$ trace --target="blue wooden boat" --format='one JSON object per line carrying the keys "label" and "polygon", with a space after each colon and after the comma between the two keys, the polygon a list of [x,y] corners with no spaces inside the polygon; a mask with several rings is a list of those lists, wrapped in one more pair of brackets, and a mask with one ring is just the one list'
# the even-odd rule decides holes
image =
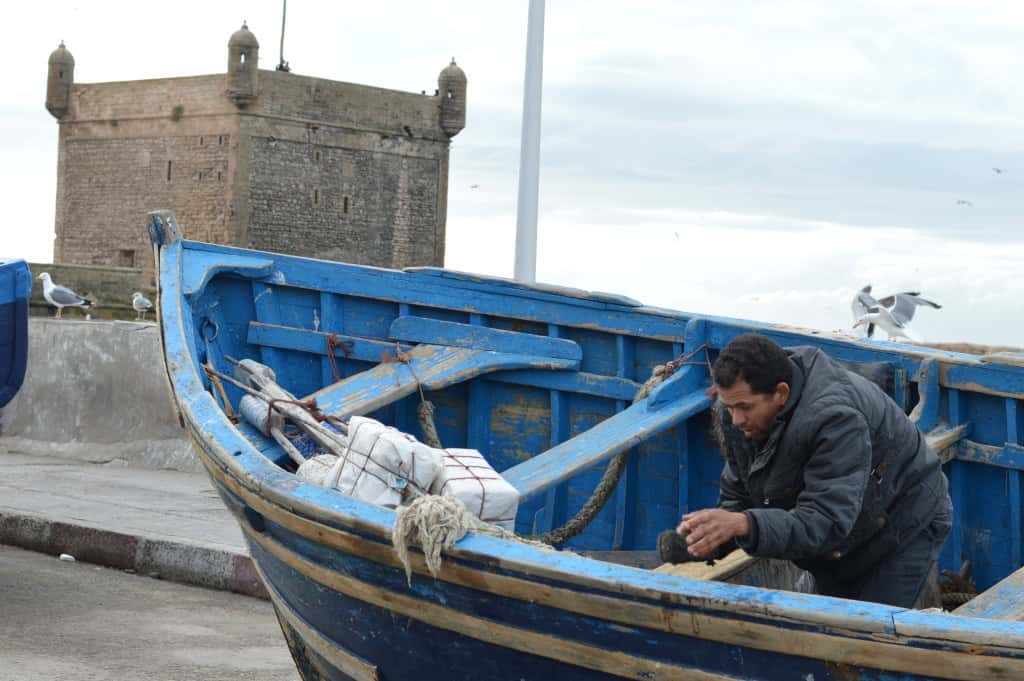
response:
{"label": "blue wooden boat", "polygon": [[[169,211],[150,214],[149,234],[159,249],[160,315],[167,369],[177,405],[219,494],[238,519],[303,679],[489,679],[799,680],[1024,679],[1024,588],[1021,491],[1023,367],[1018,355],[984,357],[810,332],[794,328],[645,307],[627,298],[471,276],[440,269],[389,271],[184,241]],[[657,535],[687,510],[715,505],[721,458],[709,437],[708,364],[732,338],[753,329],[785,345],[813,344],[841,361],[883,372],[891,397],[911,415],[946,462],[956,509],[955,526],[942,555],[942,568],[957,570],[968,560],[980,594],[954,612],[918,611],[762,587],[750,565],[702,580],[624,564],[653,550]],[[478,448],[521,494],[516,532],[530,535],[563,524],[589,496],[611,457],[632,451],[613,497],[593,521],[558,552],[471,532],[447,552],[438,578],[431,577],[415,549],[409,586],[389,539],[396,513],[299,480],[288,457],[273,441],[225,413],[223,398],[236,407],[241,394],[231,386],[219,397],[203,367],[230,372],[230,358],[251,358],[273,367],[281,384],[297,396],[313,395],[326,414],[369,414],[419,437],[417,380],[437,407],[436,424],[445,446]],[[633,403],[638,388],[656,366],[683,354],[695,358],[643,399]],[[397,344],[409,351],[410,364],[380,361]]]}
{"label": "blue wooden boat", "polygon": [[0,259],[0,407],[5,406],[15,395],[21,386],[25,375],[28,350],[28,323],[29,301],[32,284],[32,276],[26,261],[17,259]]}

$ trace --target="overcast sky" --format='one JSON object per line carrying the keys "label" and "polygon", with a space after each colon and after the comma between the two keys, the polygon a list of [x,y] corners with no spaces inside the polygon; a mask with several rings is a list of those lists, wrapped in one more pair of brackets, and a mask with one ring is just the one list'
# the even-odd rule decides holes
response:
{"label": "overcast sky", "polygon": [[[1024,344],[1024,2],[965,0],[852,2],[655,0],[626,2],[548,0],[546,17],[538,265],[539,281],[626,294],[652,305],[826,329],[850,329],[849,301],[857,287],[872,282],[877,293],[918,288],[945,308],[922,310],[913,325],[927,340]],[[349,3],[291,0],[285,39],[285,56],[296,73],[410,91],[434,90],[438,73],[453,55],[469,77],[467,127],[452,142],[446,266],[507,277],[512,273],[527,0]],[[0,182],[4,212],[0,255],[52,260],[57,124],[44,109],[47,55],[63,38],[76,59],[76,82],[98,82],[223,72],[228,36],[245,20],[261,43],[260,66],[272,69],[278,58],[281,2],[52,2],[21,5],[18,19],[5,22],[7,65],[0,94]]]}

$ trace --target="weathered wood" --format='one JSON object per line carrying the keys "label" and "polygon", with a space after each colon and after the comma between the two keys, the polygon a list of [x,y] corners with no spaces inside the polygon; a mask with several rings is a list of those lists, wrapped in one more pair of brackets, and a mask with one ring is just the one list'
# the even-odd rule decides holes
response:
{"label": "weathered wood", "polygon": [[1024,446],[1008,442],[1001,446],[985,445],[965,439],[960,443],[955,455],[955,458],[961,461],[974,462],[1016,470],[1024,470]]}
{"label": "weathered wood", "polygon": [[185,296],[194,296],[202,292],[213,277],[222,274],[234,274],[251,279],[262,279],[270,277],[274,271],[274,259],[240,254],[211,253],[190,250],[188,261],[182,265],[181,282],[182,291]]}
{"label": "weathered wood", "polygon": [[929,446],[943,461],[947,461],[955,457],[955,446],[967,437],[971,429],[970,423],[957,426],[941,426],[926,434],[926,441]]}
{"label": "weathered wood", "polygon": [[726,556],[710,565],[706,562],[693,562],[678,564],[663,564],[654,571],[676,576],[705,581],[715,581],[789,591],[796,591],[801,577],[805,573],[789,561],[778,559],[758,558],[751,556],[741,549],[737,549]]}
{"label": "weathered wood", "polygon": [[[246,342],[263,347],[291,350],[328,356],[327,345],[330,333],[260,322],[250,322]],[[407,352],[412,345],[400,345],[390,341],[383,341],[350,335],[336,334],[336,340],[345,343],[348,355],[338,348],[334,351],[339,362],[346,358],[356,360],[377,363],[383,360],[384,353],[394,354],[397,348]]]}
{"label": "weathered wood", "polygon": [[[701,388],[654,408],[650,409],[650,403],[658,399],[656,393],[609,418],[583,433],[553,448],[503,472],[503,477],[518,490],[523,498],[540,493],[590,467],[609,460],[614,456],[635,446],[656,434],[707,408],[712,402]],[[685,369],[672,376],[669,380],[684,380]]]}
{"label": "weathered wood", "polygon": [[[618,400],[631,400],[642,385],[638,382],[618,377],[578,371],[523,370],[506,370],[488,376],[488,380],[591,395]],[[258,322],[249,323],[247,342],[262,347],[298,351],[327,356],[327,340],[331,334],[326,332]],[[345,359],[379,363],[386,352],[394,354],[397,343],[344,334],[335,334],[337,340],[346,344],[347,356],[340,349],[335,351],[339,365]],[[412,346],[408,344],[398,344],[403,351],[408,351]],[[331,378],[330,369],[324,371],[325,380]]]}
{"label": "weathered wood", "polygon": [[415,392],[419,385],[425,391],[436,390],[498,370],[530,368],[575,369],[579,363],[573,360],[428,345],[424,344],[413,348],[408,352],[409,363],[394,361],[384,363],[307,396],[315,399],[324,413],[344,418],[352,415],[370,413]]}
{"label": "weathered wood", "polygon": [[[639,325],[644,327],[646,336],[669,339],[681,335],[685,321],[675,317],[667,311],[650,308],[632,308],[579,298],[566,298],[555,294],[529,295],[530,288],[517,283],[514,290],[504,287],[486,285],[455,297],[450,284],[439,277],[424,276],[414,272],[402,272],[313,260],[275,254],[273,262],[275,270],[288,285],[338,294],[368,297],[412,305],[432,307],[526,319],[543,323],[556,322],[571,326],[629,333]],[[212,254],[221,259],[245,256],[246,251],[192,242],[188,242],[190,260],[197,254]],[[516,291],[528,293],[521,296]]]}
{"label": "weathered wood", "polygon": [[[977,646],[965,644],[959,649],[912,648],[882,632],[877,639],[841,635],[839,631],[854,621],[851,617],[825,626],[827,612],[818,612],[822,622],[812,630],[795,630],[775,625],[721,617],[692,597],[684,597],[693,610],[678,611],[654,604],[631,601],[541,584],[497,573],[474,569],[449,560],[444,563],[438,579],[611,621],[746,647],[805,656],[842,664],[928,675],[938,678],[1014,681],[1024,675],[1024,660],[978,654]],[[257,497],[218,471],[212,471],[216,477],[267,518],[318,543],[399,567],[390,545],[381,544],[296,516]],[[907,629],[956,647],[955,639],[948,639],[933,627],[908,624]],[[422,575],[429,575],[422,554],[413,551],[410,555],[414,571]],[[779,617],[778,624],[793,623],[792,615],[776,614],[762,607],[755,609],[758,617]],[[739,615],[748,610],[742,601],[725,605],[727,611]],[[665,599],[670,593],[650,593],[651,598]],[[948,636],[965,636],[964,631],[947,631]],[[247,534],[257,540],[250,528]]]}
{"label": "weathered wood", "polygon": [[414,316],[400,316],[392,324],[388,335],[394,340],[499,352],[541,356],[578,361],[583,357],[579,345],[571,340],[489,328],[481,325],[464,324]]}
{"label": "weathered wood", "polygon": [[518,371],[507,371],[489,376],[488,380],[505,383],[531,386],[556,391],[584,394],[616,400],[631,401],[642,385],[635,381],[615,376],[607,376],[583,371],[567,372],[550,372],[526,370]]}
{"label": "weathered wood", "polygon": [[967,603],[955,609],[954,614],[965,616],[1018,621],[1024,621],[1024,567],[1014,572]]}
{"label": "weathered wood", "polygon": [[[1024,537],[1022,537],[1021,498],[1021,474],[1019,470],[1006,470],[1009,513],[1009,544],[1011,565],[1020,566],[1024,557]],[[1017,445],[1020,441],[1020,435],[1017,400],[1005,398],[1006,434],[1007,443]]]}
{"label": "weathered wood", "polygon": [[321,585],[348,596],[418,621],[472,638],[518,651],[629,679],[655,679],[659,681],[729,681],[729,677],[597,647],[572,640],[540,633],[469,615],[409,594],[384,590],[342,573],[329,570],[292,552],[282,544],[254,530],[244,521],[240,521],[249,540],[258,544],[288,566]]}
{"label": "weathered wood", "polygon": [[653,569],[662,564],[658,552],[653,550],[587,550],[579,552],[581,556],[604,562],[645,569]]}
{"label": "weathered wood", "polygon": [[[549,488],[545,494],[544,505],[535,516],[533,534],[542,534],[555,528],[555,522],[563,517],[566,506],[567,491],[565,485],[560,486],[556,485]],[[549,390],[550,428],[550,436],[549,441],[550,447],[555,447],[567,438],[569,423],[566,394],[561,390],[553,388]],[[547,330],[549,336],[557,338],[562,336],[562,329],[556,325],[548,325]],[[567,375],[562,372],[559,377]]]}
{"label": "weathered wood", "polygon": [[295,631],[302,639],[303,643],[338,670],[350,677],[355,681],[379,681],[378,667],[340,645],[337,641],[327,639],[309,625],[288,603],[275,588],[258,564],[253,562],[279,614]]}
{"label": "weathered wood", "polygon": [[510,295],[555,300],[567,297],[577,299],[581,304],[610,305],[632,308],[643,306],[640,302],[623,295],[600,292],[587,291],[575,288],[549,284],[536,283],[525,285],[519,281],[434,267],[405,267],[403,271],[445,279],[455,287],[473,290],[485,290],[497,288],[507,291]]}
{"label": "weathered wood", "polygon": [[720,560],[714,561],[713,565],[705,561],[696,561],[676,564],[666,563],[656,568],[656,572],[703,581],[727,581],[731,576],[755,563],[758,559],[748,554],[741,549],[736,549]]}
{"label": "weathered wood", "polygon": [[940,423],[940,392],[939,373],[937,363],[933,358],[922,362],[917,377],[919,399],[912,411],[910,418],[923,432],[928,432],[938,427]]}

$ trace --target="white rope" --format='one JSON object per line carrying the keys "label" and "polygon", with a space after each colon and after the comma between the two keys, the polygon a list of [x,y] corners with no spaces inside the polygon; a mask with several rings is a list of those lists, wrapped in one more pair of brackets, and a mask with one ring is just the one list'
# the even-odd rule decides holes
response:
{"label": "white rope", "polygon": [[512,540],[549,551],[556,550],[546,544],[522,538],[499,526],[484,522],[471,513],[460,499],[450,496],[427,495],[415,499],[407,506],[398,507],[392,533],[392,541],[396,554],[406,573],[408,583],[411,588],[412,567],[408,549],[409,542],[417,544],[421,547],[429,574],[436,578],[441,570],[442,552],[464,537],[467,531],[508,540]]}

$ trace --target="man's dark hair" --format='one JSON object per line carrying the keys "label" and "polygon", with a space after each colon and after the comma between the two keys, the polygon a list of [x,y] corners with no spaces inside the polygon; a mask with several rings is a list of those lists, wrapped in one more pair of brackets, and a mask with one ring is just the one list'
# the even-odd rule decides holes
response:
{"label": "man's dark hair", "polygon": [[739,379],[748,382],[754,394],[772,394],[779,382],[792,383],[792,366],[788,356],[780,346],[763,335],[752,333],[748,333],[735,338],[721,351],[713,367],[712,376],[716,385],[725,388],[731,388]]}

